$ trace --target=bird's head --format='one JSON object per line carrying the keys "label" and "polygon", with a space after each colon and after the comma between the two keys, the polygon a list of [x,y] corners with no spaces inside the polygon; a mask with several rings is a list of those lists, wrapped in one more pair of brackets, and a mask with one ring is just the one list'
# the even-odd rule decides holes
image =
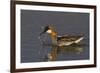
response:
{"label": "bird's head", "polygon": [[48,34],[52,33],[52,28],[49,24],[48,26],[46,26],[42,29],[44,29],[43,32],[40,33],[40,36],[45,33],[49,33]]}

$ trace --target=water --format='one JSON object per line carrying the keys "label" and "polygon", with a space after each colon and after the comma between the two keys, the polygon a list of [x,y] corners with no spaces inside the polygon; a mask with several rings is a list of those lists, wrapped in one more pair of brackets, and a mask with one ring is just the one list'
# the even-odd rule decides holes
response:
{"label": "water", "polygon": [[[42,11],[26,10],[21,10],[21,61],[22,63],[35,62],[39,62],[56,61],[63,61],[80,60],[85,60],[89,59],[89,27],[89,15],[88,13],[84,13],[68,12],[58,12]],[[76,36],[81,33],[85,34],[84,35],[84,39],[81,43],[80,45],[75,45],[59,47],[50,45],[43,45],[42,46],[41,41],[42,40],[38,39],[39,34],[44,30],[40,27],[44,27],[48,25],[51,24],[55,29],[59,35],[68,34],[72,35],[76,35]],[[44,43],[45,42],[47,44],[51,44],[51,41],[49,36],[48,35],[44,35],[42,39],[45,39]]]}
{"label": "water", "polygon": [[83,56],[86,51],[87,51],[85,47],[82,47],[82,45],[80,46],[68,46],[57,48],[58,47],[53,47],[51,52],[50,53],[49,52],[50,56],[48,56],[48,61],[49,59],[49,57],[51,56],[53,57],[49,60],[52,61],[59,61],[72,60],[82,60],[87,58]]}

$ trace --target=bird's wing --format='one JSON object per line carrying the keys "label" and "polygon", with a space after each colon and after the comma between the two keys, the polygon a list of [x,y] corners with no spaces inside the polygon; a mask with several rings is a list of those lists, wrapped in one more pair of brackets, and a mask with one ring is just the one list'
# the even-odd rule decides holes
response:
{"label": "bird's wing", "polygon": [[57,37],[57,41],[70,41],[68,42],[72,41],[75,41],[84,36],[74,36],[68,35],[70,36],[63,36]]}

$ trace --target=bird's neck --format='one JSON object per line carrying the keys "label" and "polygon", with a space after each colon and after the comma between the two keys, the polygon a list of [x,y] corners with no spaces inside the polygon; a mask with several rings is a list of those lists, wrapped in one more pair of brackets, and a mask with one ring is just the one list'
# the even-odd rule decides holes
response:
{"label": "bird's neck", "polygon": [[53,32],[49,33],[50,36],[52,41],[52,44],[55,45],[57,44],[57,33],[55,31],[51,31]]}

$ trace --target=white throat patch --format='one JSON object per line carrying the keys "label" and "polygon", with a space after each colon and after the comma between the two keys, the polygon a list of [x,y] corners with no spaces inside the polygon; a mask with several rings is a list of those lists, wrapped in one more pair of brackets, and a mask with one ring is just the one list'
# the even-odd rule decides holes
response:
{"label": "white throat patch", "polygon": [[52,30],[48,29],[50,30],[47,30],[47,33],[50,33],[48,34],[52,33]]}

